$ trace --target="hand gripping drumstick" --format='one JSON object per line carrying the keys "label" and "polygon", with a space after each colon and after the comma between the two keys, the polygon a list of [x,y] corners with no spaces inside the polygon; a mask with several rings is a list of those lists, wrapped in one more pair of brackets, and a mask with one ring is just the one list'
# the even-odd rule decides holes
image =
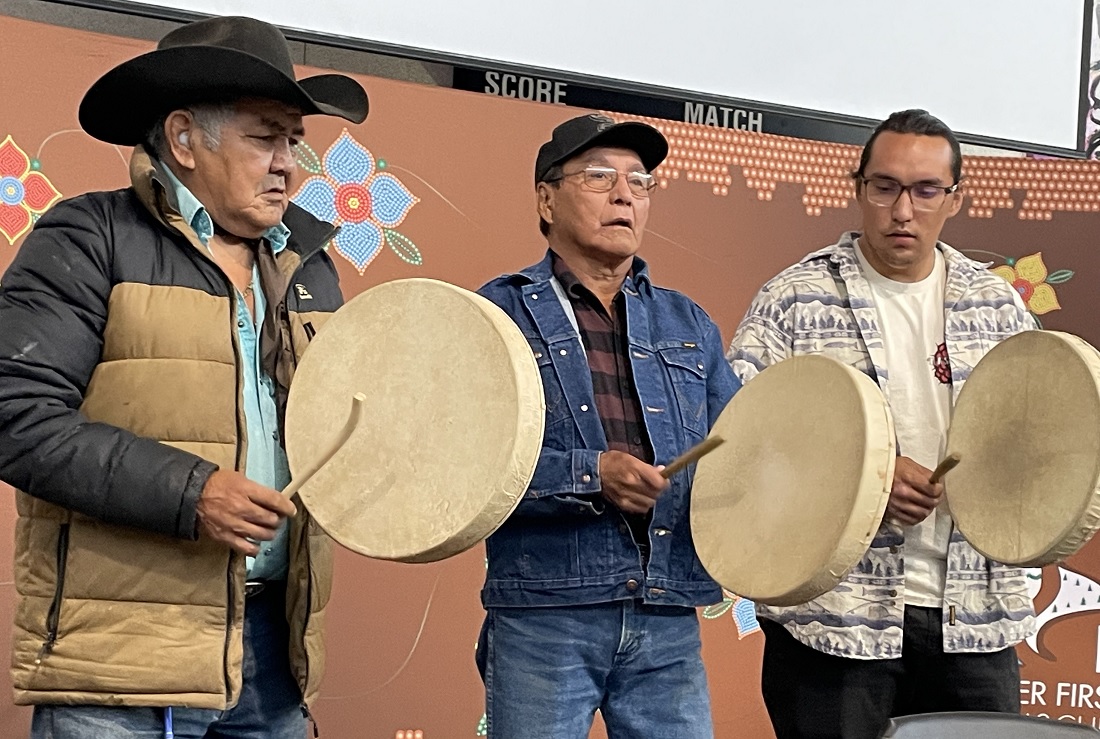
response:
{"label": "hand gripping drumstick", "polygon": [[[950,453],[937,465],[929,479],[930,484],[934,485],[939,483],[943,477],[960,463],[962,457],[957,453]],[[902,525],[900,521],[894,516],[889,516],[885,519],[890,523],[897,525]]]}
{"label": "hand gripping drumstick", "polygon": [[284,496],[290,497],[297,493],[317,472],[327,464],[352,435],[362,419],[366,397],[364,393],[356,393],[352,399],[352,408],[348,419],[345,425],[334,440],[332,445],[325,454],[319,455],[315,464],[305,470],[304,473],[294,478],[282,492]]}
{"label": "hand gripping drumstick", "polygon": [[676,458],[660,471],[661,477],[668,479],[674,474],[690,464],[695,462],[724,443],[724,438],[718,436],[714,436],[706,439],[688,450]]}
{"label": "hand gripping drumstick", "polygon": [[946,456],[938,465],[933,472],[930,478],[930,483],[934,485],[938,483],[946,474],[957,466],[961,460],[961,456],[956,453],[951,453]]}

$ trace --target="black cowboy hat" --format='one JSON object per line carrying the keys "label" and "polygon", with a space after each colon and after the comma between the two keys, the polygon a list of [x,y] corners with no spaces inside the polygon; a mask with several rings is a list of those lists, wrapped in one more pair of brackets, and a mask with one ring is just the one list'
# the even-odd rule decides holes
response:
{"label": "black cowboy hat", "polygon": [[296,81],[285,36],[273,25],[247,17],[216,17],[187,24],[169,32],[158,44],[157,49],[115,66],[92,85],[79,106],[79,122],[85,131],[99,140],[120,145],[141,144],[148,131],[160,116],[191,104],[231,102],[249,97],[280,101],[301,109],[303,115],[318,114],[338,116],[360,124],[368,114],[368,97],[360,84],[349,76],[328,73]]}

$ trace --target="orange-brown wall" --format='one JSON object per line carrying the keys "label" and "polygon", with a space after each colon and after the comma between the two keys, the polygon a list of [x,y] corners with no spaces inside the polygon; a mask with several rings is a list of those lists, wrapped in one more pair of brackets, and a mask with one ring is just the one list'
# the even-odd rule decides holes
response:
{"label": "orange-brown wall", "polygon": [[[532,170],[535,151],[553,127],[576,110],[364,77],[372,101],[369,121],[348,131],[420,200],[396,229],[418,246],[424,265],[409,265],[386,247],[363,273],[336,255],[346,297],[390,279],[415,276],[440,278],[468,288],[539,259],[544,249],[533,207]],[[846,198],[826,192],[842,181],[836,173],[853,162],[857,149],[666,123],[677,152],[660,173],[668,185],[656,193],[643,253],[659,283],[685,291],[709,311],[728,340],[756,289],[778,270],[860,223],[854,202],[807,214],[808,187],[823,188],[822,197]],[[482,690],[472,659],[481,616],[478,592],[484,568],[482,547],[445,562],[414,566],[375,562],[341,551],[328,638],[329,670],[316,716],[327,739],[389,739],[405,729],[422,730],[424,739],[473,738],[482,712]],[[149,42],[83,32],[0,16],[4,68],[0,90],[0,142],[9,134],[63,196],[126,186],[128,152],[96,141],[79,131],[75,108],[84,90],[107,68],[152,46]],[[1071,330],[1100,345],[1100,326],[1093,320],[1100,265],[1100,215],[1056,210],[1050,220],[1021,220],[1023,190],[1012,190],[1013,206],[1002,202],[991,218],[970,217],[966,209],[948,225],[944,239],[964,249],[992,252],[997,263],[1039,253],[1050,271],[1071,270],[1074,276],[1052,286],[1062,307],[1040,316],[1048,328]],[[759,694],[760,634],[740,640],[729,613],[704,621],[703,636],[718,737],[771,738]],[[1021,647],[1025,679],[1048,681],[1051,700],[1058,681],[1098,684],[1096,646],[1100,615],[1093,611],[1056,618],[1044,631],[1040,654]],[[6,649],[11,609],[12,495],[0,484],[0,654]],[[1071,186],[1070,171],[1047,161],[1012,176],[1011,160],[981,159],[967,163],[974,182],[1010,176],[1037,195],[1044,173]],[[0,674],[0,736],[24,736],[30,713],[3,698],[8,676]],[[340,121],[308,118],[306,142],[321,156],[343,131]],[[1075,573],[1100,581],[1100,550],[1093,545],[1067,565]],[[1061,575],[1049,567],[1036,605],[1041,609],[1053,602]],[[0,270],[5,269],[23,239],[11,244],[0,232]],[[698,177],[731,178],[726,195]],[[1088,723],[1100,709],[1053,712],[1080,716]],[[1100,165],[1091,164],[1079,174],[1100,177]]]}

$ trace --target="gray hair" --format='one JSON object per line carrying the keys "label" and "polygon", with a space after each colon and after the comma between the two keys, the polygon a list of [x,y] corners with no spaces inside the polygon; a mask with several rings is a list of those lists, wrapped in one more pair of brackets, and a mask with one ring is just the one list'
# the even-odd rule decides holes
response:
{"label": "gray hair", "polygon": [[[211,151],[215,151],[220,147],[222,126],[236,114],[236,103],[219,103],[217,104],[196,104],[186,108],[191,114],[196,127],[202,131],[203,146]],[[160,160],[166,159],[170,152],[164,129],[169,112],[159,118],[146,134],[145,147]]]}

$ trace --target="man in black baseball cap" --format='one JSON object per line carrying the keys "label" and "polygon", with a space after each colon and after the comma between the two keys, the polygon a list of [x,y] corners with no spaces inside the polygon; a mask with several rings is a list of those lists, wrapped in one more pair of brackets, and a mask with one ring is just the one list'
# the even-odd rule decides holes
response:
{"label": "man in black baseball cap", "polygon": [[488,569],[482,600],[487,611],[476,658],[485,684],[489,738],[586,739],[596,710],[600,710],[611,737],[711,738],[713,731],[695,607],[720,601],[721,591],[696,558],[687,521],[694,466],[665,480],[660,468],[702,439],[739,385],[724,357],[719,331],[703,310],[681,293],[653,286],[646,263],[637,257],[657,182],[653,172],[667,155],[668,143],[656,128],[637,122],[617,123],[605,115],[587,115],[561,123],[538,152],[535,167],[536,206],[549,249],[541,263],[490,282],[479,291],[510,314],[530,341],[542,374],[547,407],[543,450],[530,488],[509,520],[487,541]]}
{"label": "man in black baseball cap", "polygon": [[668,153],[668,143],[660,131],[646,124],[631,121],[619,123],[604,115],[592,114],[571,119],[561,124],[554,129],[551,139],[540,147],[535,166],[535,183],[552,181],[547,175],[553,167],[589,149],[597,147],[619,147],[633,151],[640,159],[645,172],[650,172],[660,165]]}

